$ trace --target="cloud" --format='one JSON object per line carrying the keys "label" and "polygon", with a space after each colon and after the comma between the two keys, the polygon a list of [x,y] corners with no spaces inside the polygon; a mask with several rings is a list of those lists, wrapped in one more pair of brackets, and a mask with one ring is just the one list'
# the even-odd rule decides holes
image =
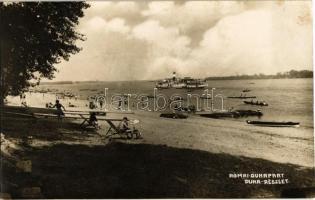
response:
{"label": "cloud", "polygon": [[77,45],[83,47],[81,52],[71,57],[70,62],[63,62],[57,66],[60,71],[60,76],[57,75],[57,80],[68,80],[70,79],[83,81],[92,80],[134,80],[142,76],[146,73],[147,51],[147,46],[145,42],[131,37],[130,33],[131,29],[122,18],[114,18],[107,21],[103,18],[98,16],[94,16],[80,24],[80,32],[85,34],[87,40],[79,43]]}
{"label": "cloud", "polygon": [[312,69],[312,28],[311,23],[305,24],[300,23],[301,16],[308,16],[306,6],[301,6],[298,10],[295,4],[288,4],[271,9],[256,9],[246,11],[238,15],[228,16],[223,18],[217,23],[215,27],[209,29],[204,33],[203,38],[198,47],[193,50],[190,56],[186,61],[186,66],[191,66],[183,69],[184,73],[191,73],[192,69],[198,69],[200,76],[228,75],[248,73],[250,74],[259,73],[264,73],[268,74],[293,69]]}
{"label": "cloud", "polygon": [[125,19],[119,18],[114,18],[109,21],[107,21],[100,17],[96,16],[92,18],[84,23],[80,28],[80,32],[85,33],[83,34],[88,34],[92,32],[110,32],[127,33],[130,31],[130,27],[127,25],[126,24]]}
{"label": "cloud", "polygon": [[140,22],[142,19],[141,13],[140,13],[143,6],[141,3],[139,3],[132,1],[122,1],[118,2],[102,1],[93,1],[95,2],[90,2],[91,6],[86,12],[86,18],[89,18],[94,16],[98,16],[106,20],[110,20],[114,18],[124,18],[127,22],[129,24],[133,25]]}
{"label": "cloud", "polygon": [[181,3],[175,2],[93,2],[91,7],[81,21],[78,30],[86,35],[87,41],[77,43],[84,49],[79,53],[71,57],[69,62],[62,62],[57,66],[60,71],[55,80],[126,80],[163,78],[170,75],[172,71],[176,71],[179,75],[199,77],[227,75],[262,73],[270,74],[293,69],[312,69],[312,30],[311,3],[306,1],[287,1],[281,2],[263,1],[189,1]]}
{"label": "cloud", "polygon": [[190,46],[191,39],[185,35],[181,35],[179,29],[176,27],[165,27],[161,25],[159,21],[153,20],[148,20],[134,27],[132,31],[133,37],[141,40],[146,41],[147,45],[150,46],[150,50],[149,50],[151,62],[147,66],[150,73],[146,74],[145,79],[154,77],[161,78],[167,74],[177,69],[180,63],[184,59],[190,54],[191,50]]}
{"label": "cloud", "polygon": [[179,31],[177,27],[164,27],[160,25],[159,21],[152,20],[148,20],[134,27],[132,31],[133,35],[135,38],[144,40],[148,42],[148,44],[154,48],[152,50],[160,54],[157,55],[171,54],[175,56],[185,56],[189,50],[188,46],[190,43],[190,38],[184,35],[180,35]]}
{"label": "cloud", "polygon": [[192,38],[192,43],[194,44],[198,43],[201,38],[204,31],[215,25],[216,22],[223,17],[232,14],[236,14],[241,12],[244,10],[244,6],[242,2],[224,1],[188,1],[180,5],[177,5],[173,2],[163,2],[152,2],[148,4],[148,8],[149,9],[142,11],[142,15],[152,19],[158,20],[162,26],[171,27],[178,27],[181,33],[187,35]]}

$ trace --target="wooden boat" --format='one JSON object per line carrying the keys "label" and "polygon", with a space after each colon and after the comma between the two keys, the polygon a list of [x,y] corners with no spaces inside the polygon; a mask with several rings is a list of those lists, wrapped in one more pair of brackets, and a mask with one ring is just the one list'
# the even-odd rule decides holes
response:
{"label": "wooden boat", "polygon": [[255,101],[257,102],[253,101],[242,101],[246,104],[254,105],[263,106],[267,106],[269,105],[265,102],[261,101]]}
{"label": "wooden boat", "polygon": [[254,116],[258,116],[259,117],[263,115],[262,111],[260,110],[236,110],[232,112],[235,112],[240,115],[240,117]]}
{"label": "wooden boat", "polygon": [[186,100],[188,99],[181,97],[178,96],[170,98],[171,101],[181,101]]}
{"label": "wooden boat", "polygon": [[179,113],[175,112],[177,113],[162,113],[161,112],[160,117],[167,118],[180,119],[184,119],[188,118],[188,115],[183,113]]}
{"label": "wooden boat", "polygon": [[241,99],[245,99],[256,98],[256,96],[230,96],[227,98],[232,98]]}
{"label": "wooden boat", "polygon": [[256,110],[236,110],[234,111],[216,112],[211,113],[207,113],[199,114],[200,116],[210,118],[235,118],[244,117],[253,116],[257,116],[259,117],[263,115],[263,114],[260,110],[254,111]]}
{"label": "wooden boat", "polygon": [[202,117],[213,118],[217,119],[220,118],[232,118],[239,117],[237,116],[239,115],[235,116],[235,113],[231,112],[216,112],[212,113],[210,113],[198,114]]}
{"label": "wooden boat", "polygon": [[211,96],[212,95],[204,95],[204,94],[198,98],[203,99],[212,99]]}
{"label": "wooden boat", "polygon": [[155,98],[155,96],[153,95],[147,95],[148,98]]}
{"label": "wooden boat", "polygon": [[194,105],[190,105],[187,107],[182,107],[184,106],[180,107],[175,108],[177,107],[175,107],[174,110],[177,112],[182,112],[191,113],[195,113],[196,111],[196,107]]}
{"label": "wooden boat", "polygon": [[298,127],[300,123],[298,122],[283,122],[267,121],[254,121],[246,120],[247,124],[249,124],[259,126],[277,127]]}

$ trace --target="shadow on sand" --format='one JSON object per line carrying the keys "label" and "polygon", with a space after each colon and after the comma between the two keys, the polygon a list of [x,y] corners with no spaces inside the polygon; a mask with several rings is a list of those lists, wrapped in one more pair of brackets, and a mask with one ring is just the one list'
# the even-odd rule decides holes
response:
{"label": "shadow on sand", "polygon": [[88,135],[86,134],[94,133],[90,131],[88,132],[83,132],[79,125],[82,121],[75,122],[71,122],[67,120],[58,121],[57,119],[47,119],[43,118],[39,119],[35,119],[27,116],[18,116],[10,114],[5,114],[2,119],[3,125],[2,130],[8,138],[17,139],[23,139],[30,136],[34,139],[52,142],[55,141],[63,141],[67,140],[69,141],[84,140]]}
{"label": "shadow on sand", "polygon": [[[32,161],[32,173],[28,174],[16,173],[13,161],[2,156],[1,161],[2,172],[0,179],[2,192],[11,193],[13,198],[21,198],[19,188],[37,186],[41,187],[43,198],[207,198],[286,197],[305,197],[314,191],[314,169],[300,167],[288,164],[281,164],[260,159],[241,157],[224,154],[216,154],[204,151],[169,147],[165,145],[137,144],[132,144],[127,140],[111,140],[113,141],[103,146],[71,145],[61,144],[39,148],[34,148],[27,146],[14,154],[20,159],[28,159]],[[5,115],[2,120],[3,124],[2,130],[6,138],[18,141],[31,135],[35,139],[52,142],[57,141],[81,141],[91,136],[82,133],[78,123],[60,123],[55,120],[42,119],[35,121],[28,117],[9,115]],[[229,178],[229,173],[284,173],[285,178],[289,180],[289,184],[281,185],[254,185],[244,184],[244,180]]]}
{"label": "shadow on sand", "polygon": [[[287,164],[281,164],[259,159],[232,156],[225,154],[215,154],[203,151],[169,147],[164,145],[132,144],[117,142],[112,142],[104,146],[65,145],[61,144],[49,147],[29,149],[25,154],[32,162],[32,175],[28,178],[31,180],[27,184],[41,187],[44,198],[208,198],[285,197],[297,196],[304,197],[308,194],[301,192],[297,193],[290,188],[302,188],[314,186],[314,179],[313,169],[307,169]],[[289,184],[283,185],[251,185],[245,184],[243,179],[229,179],[229,173],[284,173],[285,177],[289,179]],[[9,182],[20,180],[13,172],[8,170],[3,179]],[[17,199],[19,194],[15,194]]]}

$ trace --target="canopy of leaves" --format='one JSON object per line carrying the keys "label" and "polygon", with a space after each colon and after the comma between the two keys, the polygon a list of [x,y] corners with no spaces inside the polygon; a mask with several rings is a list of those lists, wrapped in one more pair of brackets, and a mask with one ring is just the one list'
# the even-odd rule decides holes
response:
{"label": "canopy of leaves", "polygon": [[1,93],[2,99],[8,95],[17,95],[27,88],[31,85],[31,80],[35,80],[39,82],[42,77],[52,79],[56,70],[54,64],[59,63],[61,59],[68,60],[71,54],[75,54],[81,50],[75,43],[78,40],[84,40],[84,36],[76,31],[75,27],[79,24],[79,19],[84,16],[84,10],[90,6],[84,2],[36,2],[0,3],[0,24],[1,82]]}

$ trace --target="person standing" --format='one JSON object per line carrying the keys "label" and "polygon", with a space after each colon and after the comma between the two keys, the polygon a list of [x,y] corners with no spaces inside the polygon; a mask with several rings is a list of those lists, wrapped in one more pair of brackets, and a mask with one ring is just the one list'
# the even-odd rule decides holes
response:
{"label": "person standing", "polygon": [[58,101],[60,100],[56,100],[56,102],[54,106],[51,108],[56,108],[57,110],[58,119],[60,120],[62,117],[63,116],[65,115],[63,111],[62,112],[62,107],[64,111],[66,111],[65,107]]}
{"label": "person standing", "polygon": [[99,101],[100,109],[104,108],[103,107],[103,103],[104,103],[103,99],[100,99]]}

